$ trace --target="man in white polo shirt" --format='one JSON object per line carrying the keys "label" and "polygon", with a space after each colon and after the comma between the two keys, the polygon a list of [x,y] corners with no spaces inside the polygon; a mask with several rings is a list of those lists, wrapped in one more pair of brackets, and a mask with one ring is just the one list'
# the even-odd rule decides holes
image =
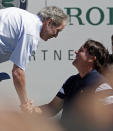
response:
{"label": "man in white polo shirt", "polygon": [[13,62],[14,64],[12,71],[13,81],[18,95],[21,103],[21,105],[28,104],[29,104],[29,99],[28,101],[26,90],[25,73],[24,73],[26,66],[28,63],[31,56],[35,54],[36,49],[37,49],[40,38],[41,38],[45,41],[53,37],[57,37],[59,32],[64,28],[67,22],[67,16],[60,8],[53,6],[49,6],[51,7],[46,7],[40,11],[37,15],[35,15],[25,10],[24,10],[14,7],[9,8],[0,10],[0,63],[4,62],[9,60]]}

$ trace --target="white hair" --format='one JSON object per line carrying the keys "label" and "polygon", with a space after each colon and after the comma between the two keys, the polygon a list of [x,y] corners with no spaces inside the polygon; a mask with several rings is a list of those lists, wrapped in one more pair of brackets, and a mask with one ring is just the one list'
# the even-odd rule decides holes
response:
{"label": "white hair", "polygon": [[62,21],[65,20],[67,21],[68,17],[67,14],[64,13],[63,10],[55,6],[49,6],[47,7],[46,7],[39,11],[40,12],[36,15],[39,15],[42,21],[47,20],[51,18],[54,22],[54,24],[59,25],[61,25]]}

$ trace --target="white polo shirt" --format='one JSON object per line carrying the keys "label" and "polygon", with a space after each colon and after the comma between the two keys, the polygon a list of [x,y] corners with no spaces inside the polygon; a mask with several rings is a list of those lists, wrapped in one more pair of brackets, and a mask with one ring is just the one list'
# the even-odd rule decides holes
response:
{"label": "white polo shirt", "polygon": [[27,11],[14,7],[10,7],[12,8],[1,9],[0,12],[0,63],[3,62],[10,60],[15,64],[21,68],[21,69],[25,70],[26,66],[29,61],[29,58],[32,54],[32,52],[35,52],[38,46],[38,45],[40,38],[40,32],[42,27],[42,23],[40,19],[37,15],[32,14]]}

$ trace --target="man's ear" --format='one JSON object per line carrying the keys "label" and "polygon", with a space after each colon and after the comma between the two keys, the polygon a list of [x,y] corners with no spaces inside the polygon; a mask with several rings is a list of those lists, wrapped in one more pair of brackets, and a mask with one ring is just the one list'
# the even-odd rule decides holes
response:
{"label": "man's ear", "polygon": [[87,61],[90,63],[96,60],[96,56],[91,56],[91,58]]}
{"label": "man's ear", "polygon": [[54,19],[50,18],[47,20],[48,25],[52,25],[54,21],[52,20]]}

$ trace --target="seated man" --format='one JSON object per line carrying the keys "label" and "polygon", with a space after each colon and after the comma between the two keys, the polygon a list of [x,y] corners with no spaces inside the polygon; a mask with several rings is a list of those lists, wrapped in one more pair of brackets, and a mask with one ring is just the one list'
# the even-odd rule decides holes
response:
{"label": "seated man", "polygon": [[[101,128],[100,125],[104,126],[105,124],[106,128],[108,126],[108,122],[110,118],[106,117],[105,112],[105,111],[108,113],[107,116],[111,116],[109,113],[110,110],[108,108],[113,102],[113,92],[112,88],[107,82],[103,75],[101,75],[102,69],[107,65],[108,57],[109,56],[108,52],[102,44],[96,41],[92,40],[87,40],[79,50],[75,51],[76,57],[74,61],[73,60],[73,64],[77,69],[79,73],[68,78],[60,90],[55,97],[49,104],[43,105],[39,107],[34,107],[33,111],[38,114],[48,114],[52,116],[56,114],[62,109],[63,109],[61,120],[62,125],[68,130],[70,131],[74,131],[76,129],[81,130],[86,128],[90,130],[92,128],[96,130],[96,128]],[[27,110],[27,105],[23,110]],[[97,122],[101,122],[98,125]]]}

